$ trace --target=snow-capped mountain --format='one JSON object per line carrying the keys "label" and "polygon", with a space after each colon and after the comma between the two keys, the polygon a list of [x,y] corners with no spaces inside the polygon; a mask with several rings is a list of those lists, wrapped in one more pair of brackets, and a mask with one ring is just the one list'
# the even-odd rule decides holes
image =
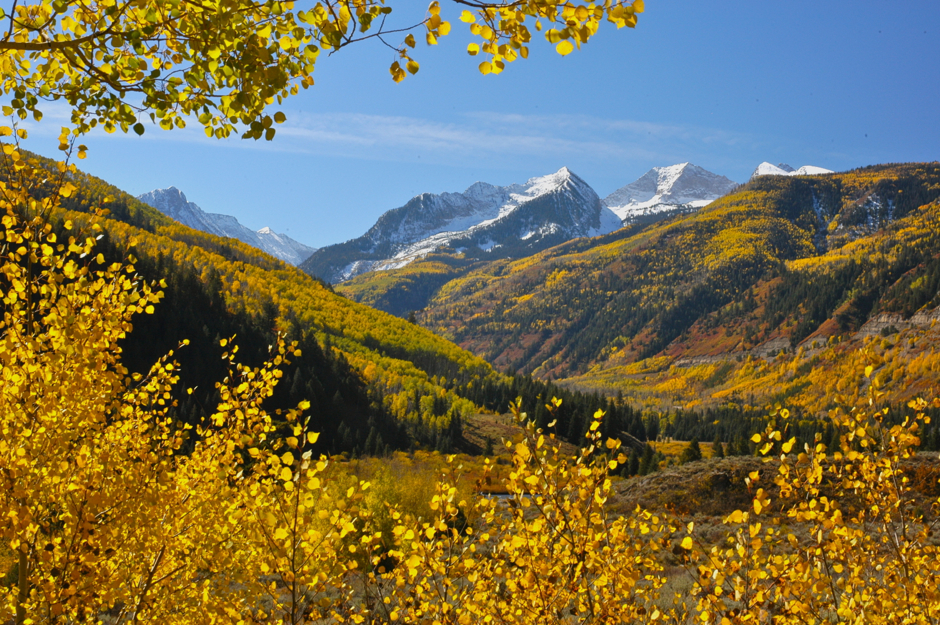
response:
{"label": "snow-capped mountain", "polygon": [[240,224],[235,217],[222,214],[206,213],[196,204],[188,201],[182,191],[172,186],[165,189],[158,189],[138,196],[139,200],[155,208],[175,220],[197,230],[225,237],[234,238],[260,249],[293,265],[298,265],[317,250],[298,242],[285,235],[276,233],[267,227],[254,231]]}
{"label": "snow-capped mountain", "polygon": [[590,186],[566,167],[552,174],[533,178],[524,183],[501,187],[482,182],[475,183],[462,193],[424,194],[415,197],[403,206],[384,213],[372,228],[361,237],[342,244],[322,248],[301,265],[305,271],[334,283],[344,281],[364,272],[402,267],[442,247],[446,247],[481,257],[521,256],[530,254],[573,238],[606,234],[620,228],[621,220],[603,204]]}
{"label": "snow-capped mountain", "polygon": [[615,191],[604,199],[604,203],[626,224],[653,220],[679,212],[689,212],[700,208],[733,190],[738,184],[725,177],[715,174],[691,163],[683,163],[665,167],[655,167],[634,182]]}
{"label": "snow-capped mountain", "polygon": [[753,179],[759,176],[768,175],[785,175],[789,176],[810,175],[815,175],[832,173],[834,171],[815,166],[807,165],[795,169],[785,163],[781,163],[776,166],[768,162],[763,162],[756,168],[751,177]]}

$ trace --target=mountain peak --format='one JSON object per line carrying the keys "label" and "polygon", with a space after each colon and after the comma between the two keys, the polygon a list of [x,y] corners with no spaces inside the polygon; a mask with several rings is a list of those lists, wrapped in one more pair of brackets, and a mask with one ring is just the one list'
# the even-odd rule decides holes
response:
{"label": "mountain peak", "polygon": [[700,208],[734,189],[737,185],[726,177],[715,174],[688,162],[668,166],[652,168],[637,180],[611,193],[603,202],[626,223],[631,223],[643,218],[650,219],[662,213],[670,213],[679,210],[685,211]]}
{"label": "mountain peak", "polygon": [[787,164],[783,163],[775,165],[765,161],[758,165],[752,174],[750,179],[752,180],[757,177],[765,175],[800,176],[801,175],[817,175],[833,173],[832,170],[810,165],[801,166],[798,170],[793,168]]}
{"label": "mountain peak", "polygon": [[240,224],[236,218],[230,215],[207,213],[194,203],[188,201],[184,193],[173,185],[163,189],[157,189],[138,196],[139,200],[152,206],[173,219],[194,229],[220,236],[234,238],[260,249],[290,264],[297,265],[314,252],[316,248],[311,248],[288,237],[274,232],[267,227],[254,231]]}

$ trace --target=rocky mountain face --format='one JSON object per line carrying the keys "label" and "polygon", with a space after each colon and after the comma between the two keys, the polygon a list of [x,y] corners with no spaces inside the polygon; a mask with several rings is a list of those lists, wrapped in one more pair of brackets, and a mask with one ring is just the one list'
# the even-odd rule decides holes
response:
{"label": "rocky mountain face", "polygon": [[295,266],[300,264],[316,250],[266,227],[256,231],[243,226],[234,216],[204,212],[197,204],[188,201],[182,191],[172,186],[164,189],[158,189],[138,196],[139,200],[159,210],[166,215],[179,222],[194,229],[224,237],[234,238],[260,249]]}
{"label": "rocky mountain face", "polygon": [[574,238],[595,236],[612,232],[620,228],[622,220],[603,204],[590,186],[566,167],[554,173],[503,187],[477,182],[462,193],[424,194],[415,197],[403,206],[386,212],[362,237],[318,250],[300,267],[309,273],[332,283],[342,282],[365,272],[400,268],[437,250],[445,249],[463,253],[469,257],[485,259],[526,256]]}
{"label": "rocky mountain face", "polygon": [[682,163],[670,166],[653,168],[637,180],[615,191],[605,198],[604,202],[626,225],[652,222],[670,215],[694,211],[733,191],[739,185],[726,177],[712,173],[691,163]]}

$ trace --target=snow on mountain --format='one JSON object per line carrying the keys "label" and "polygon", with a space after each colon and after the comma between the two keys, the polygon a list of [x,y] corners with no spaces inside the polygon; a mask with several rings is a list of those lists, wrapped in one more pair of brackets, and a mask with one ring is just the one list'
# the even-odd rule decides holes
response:
{"label": "snow on mountain", "polygon": [[756,177],[766,175],[783,175],[787,176],[810,175],[816,175],[832,173],[834,171],[815,166],[806,165],[799,168],[795,169],[784,163],[775,166],[768,162],[763,162],[756,168],[751,177],[752,180]]}
{"label": "snow on mountain", "polygon": [[604,203],[626,224],[646,219],[654,219],[664,213],[686,212],[700,208],[733,190],[738,185],[726,177],[715,174],[690,163],[682,163],[666,167],[655,167],[634,182],[615,191],[604,199]]}
{"label": "snow on mountain", "polygon": [[372,228],[361,237],[342,244],[322,248],[301,266],[304,270],[332,282],[345,281],[361,273],[402,267],[442,247],[448,247],[474,254],[524,256],[573,238],[605,234],[621,228],[621,220],[603,205],[593,189],[577,175],[564,167],[553,174],[532,178],[524,183],[501,187],[482,182],[475,183],[462,193],[424,194],[415,197],[403,206],[384,213]]}
{"label": "snow on mountain", "polygon": [[789,175],[819,175],[824,174],[835,173],[831,170],[815,166],[805,165],[794,171]]}
{"label": "snow on mountain", "polygon": [[260,249],[293,265],[298,265],[317,250],[298,242],[285,235],[277,233],[267,227],[254,231],[240,224],[235,217],[222,214],[206,213],[196,204],[188,201],[183,192],[173,186],[165,189],[158,189],[138,196],[139,200],[159,210],[166,215],[179,222],[194,229],[224,237],[234,238]]}

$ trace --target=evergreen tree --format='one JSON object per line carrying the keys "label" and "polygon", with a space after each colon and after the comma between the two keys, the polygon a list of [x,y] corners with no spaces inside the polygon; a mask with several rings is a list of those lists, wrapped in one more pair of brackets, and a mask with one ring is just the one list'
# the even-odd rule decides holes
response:
{"label": "evergreen tree", "polygon": [[627,471],[627,475],[632,476],[639,474],[640,464],[640,457],[635,448],[631,448],[628,460],[626,467]]}
{"label": "evergreen tree", "polygon": [[654,462],[654,450],[648,443],[644,448],[643,455],[639,463],[638,475],[645,475],[656,470],[651,466]]}
{"label": "evergreen tree", "polygon": [[690,441],[688,445],[683,451],[680,457],[680,463],[684,464],[702,459],[702,454],[699,439],[696,437]]}
{"label": "evergreen tree", "polygon": [[712,445],[713,450],[712,457],[715,458],[725,458],[724,446],[720,439],[717,433]]}

